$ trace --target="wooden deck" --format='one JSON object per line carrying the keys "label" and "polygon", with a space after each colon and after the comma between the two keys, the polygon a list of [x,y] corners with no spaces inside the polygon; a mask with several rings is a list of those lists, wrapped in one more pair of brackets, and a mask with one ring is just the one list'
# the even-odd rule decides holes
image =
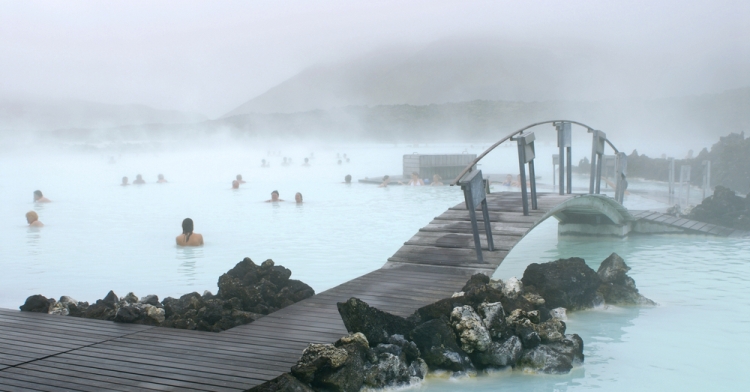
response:
{"label": "wooden deck", "polygon": [[750,237],[750,232],[747,231],[734,229],[703,222],[676,217],[657,212],[647,211],[631,211],[634,219],[669,226],[689,234],[701,234],[725,237]]}
{"label": "wooden deck", "polygon": [[202,332],[125,324],[0,309],[0,391],[125,391],[134,390],[157,391],[241,391],[272,379],[289,370],[309,343],[331,343],[347,333],[337,311],[336,304],[355,296],[382,310],[405,316],[422,306],[448,296],[461,289],[468,277],[477,272],[492,274],[510,250],[543,216],[546,211],[572,196],[539,194],[539,210],[523,217],[519,193],[497,193],[488,196],[494,244],[499,249],[493,252],[483,251],[485,263],[477,264],[468,213],[462,203],[437,217],[405,243],[381,268],[269,315],[250,324],[219,333]]}

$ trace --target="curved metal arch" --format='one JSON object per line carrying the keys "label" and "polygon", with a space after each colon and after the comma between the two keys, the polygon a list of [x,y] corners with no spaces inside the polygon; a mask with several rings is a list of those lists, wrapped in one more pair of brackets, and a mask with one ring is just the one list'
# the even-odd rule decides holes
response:
{"label": "curved metal arch", "polygon": [[[470,171],[472,167],[473,167],[491,151],[504,142],[528,129],[541,125],[559,122],[566,122],[584,127],[590,132],[594,130],[594,128],[579,122],[568,120],[549,120],[546,121],[534,123],[517,130],[498,141],[482,153],[463,170],[453,181],[450,185],[457,185],[460,179]],[[620,151],[607,139],[605,139],[608,145],[617,153]]]}

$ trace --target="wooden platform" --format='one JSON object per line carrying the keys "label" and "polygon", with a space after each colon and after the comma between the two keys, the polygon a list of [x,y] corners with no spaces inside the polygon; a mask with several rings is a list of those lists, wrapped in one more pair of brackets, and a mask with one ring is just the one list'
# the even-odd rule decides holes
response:
{"label": "wooden platform", "polygon": [[540,193],[538,210],[525,217],[522,212],[519,193],[497,193],[488,197],[494,242],[499,250],[483,252],[485,263],[477,263],[467,212],[462,202],[437,217],[410,239],[379,269],[276,312],[250,324],[219,333],[202,332],[142,326],[0,309],[0,391],[129,391],[133,390],[156,391],[241,391],[272,379],[289,370],[309,343],[331,343],[347,333],[337,311],[336,303],[357,297],[382,310],[407,317],[416,309],[460,290],[471,275],[478,272],[492,274],[510,250],[543,216],[546,211],[570,197]]}
{"label": "wooden platform", "polygon": [[738,230],[703,222],[676,217],[658,212],[646,211],[631,211],[634,219],[669,226],[690,234],[701,234],[728,237],[750,237],[750,232],[742,230]]}

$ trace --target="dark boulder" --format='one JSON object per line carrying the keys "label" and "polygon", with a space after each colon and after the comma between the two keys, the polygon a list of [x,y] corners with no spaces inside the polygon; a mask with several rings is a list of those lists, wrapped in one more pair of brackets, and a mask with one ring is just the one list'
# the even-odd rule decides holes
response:
{"label": "dark boulder", "polygon": [[548,347],[570,358],[573,364],[581,364],[584,360],[584,356],[583,352],[584,344],[579,335],[575,334],[569,334],[559,341],[547,344]]}
{"label": "dark boulder", "polygon": [[117,310],[113,321],[117,322],[126,323],[134,323],[142,318],[142,312],[135,306],[128,305],[120,307]]}
{"label": "dark boulder", "polygon": [[597,291],[601,283],[599,275],[580,258],[569,258],[541,264],[533,263],[526,268],[522,280],[526,290],[537,293],[545,299],[545,307],[550,308],[564,307],[570,310],[578,310],[593,307],[599,298]]}
{"label": "dark boulder", "polygon": [[349,354],[344,348],[338,348],[331,344],[310,344],[303,352],[302,356],[298,361],[291,369],[291,374],[304,383],[319,387],[323,377],[339,369],[344,366]]}
{"label": "dark boulder", "polygon": [[41,295],[32,295],[27,298],[24,305],[20,306],[21,311],[33,312],[48,313],[51,305],[53,305],[56,301],[53,299],[49,299]]}
{"label": "dark boulder", "polygon": [[726,227],[744,230],[750,230],[750,198],[746,197],[744,198],[737,196],[733,190],[719,185],[715,187],[713,195],[703,200],[702,203],[692,209],[687,218]]}
{"label": "dark boulder", "polygon": [[416,344],[419,349],[423,359],[430,368],[436,368],[457,371],[463,371],[473,367],[466,353],[461,349],[457,343],[457,338],[450,324],[446,318],[441,318],[428,321],[419,325],[410,332],[409,337]]}
{"label": "dark boulder", "polygon": [[274,379],[247,390],[244,392],[314,392],[314,390],[307,385],[288,373],[285,373]]}
{"label": "dark boulder", "polygon": [[501,342],[493,341],[487,351],[483,352],[476,352],[471,355],[472,362],[479,368],[496,368],[510,366],[514,366],[522,354],[523,348],[520,338],[514,335]]}
{"label": "dark boulder", "polygon": [[553,349],[546,345],[539,345],[531,349],[524,350],[516,366],[522,369],[551,374],[564,374],[569,372],[573,367],[571,358]]}
{"label": "dark boulder", "polygon": [[407,335],[415,326],[414,322],[404,318],[379,310],[356,298],[350,298],[349,301],[337,303],[338,310],[347,329],[351,333],[359,332],[365,335],[369,343],[374,346],[381,343],[388,343],[389,336],[396,334],[403,335]]}
{"label": "dark boulder", "polygon": [[396,334],[389,337],[388,340],[389,344],[394,345],[399,347],[404,355],[407,361],[411,362],[420,357],[420,352],[417,346],[414,342],[406,340],[403,335]]}
{"label": "dark boulder", "polygon": [[606,303],[620,305],[656,305],[653,301],[641,295],[636,287],[634,280],[626,274],[630,269],[619,255],[612,253],[609,257],[602,262],[597,272],[602,282],[598,290],[599,295],[603,298]]}
{"label": "dark boulder", "polygon": [[408,319],[417,324],[423,323],[435,319],[448,316],[454,308],[466,305],[466,297],[462,295],[457,297],[445,298],[428,305],[422,307],[416,310]]}

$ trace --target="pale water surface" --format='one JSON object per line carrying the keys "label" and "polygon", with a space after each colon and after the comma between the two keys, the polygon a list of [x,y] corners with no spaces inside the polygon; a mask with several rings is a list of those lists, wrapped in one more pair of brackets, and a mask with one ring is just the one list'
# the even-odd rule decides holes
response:
{"label": "pale water surface", "polygon": [[[359,177],[400,174],[403,153],[479,153],[484,146],[458,145],[406,146],[380,145],[353,145],[332,147],[208,147],[201,150],[120,153],[97,150],[81,153],[0,154],[2,266],[0,308],[18,308],[29,294],[70,295],[79,300],[94,301],[111,289],[121,296],[132,290],[138,295],[178,296],[193,291],[216,290],[217,277],[246,256],[259,263],[268,258],[293,270],[293,277],[309,284],[319,292],[380,267],[417,230],[463,197],[456,187],[417,187],[395,186],[384,189],[355,182]],[[546,221],[524,238],[496,272],[496,278],[521,277],[527,264],[575,256],[582,257],[594,268],[613,251],[624,257],[642,294],[660,303],[657,307],[627,308],[611,307],[569,314],[568,332],[580,334],[585,342],[586,362],[568,375],[552,376],[503,371],[477,377],[452,379],[433,377],[411,390],[439,391],[472,390],[568,391],[597,389],[609,391],[652,390],[742,390],[750,378],[741,366],[750,360],[750,294],[750,244],[746,241],[693,236],[633,236],[628,239],[557,237],[555,221]],[[184,217],[192,217],[207,243],[201,248],[178,248],[173,243]],[[491,157],[481,169],[495,173],[517,172],[513,148]],[[638,209],[664,208],[661,204],[632,195],[625,201],[628,207]],[[24,213],[35,209],[46,226],[38,230],[25,227]],[[149,184],[125,187],[118,185],[123,174],[132,179],[140,172]],[[35,205],[31,200],[34,189],[41,189],[54,203]],[[248,180],[237,192],[229,188],[236,173]],[[273,204],[264,202],[276,188],[287,202]],[[349,155],[351,162],[337,165],[336,153]],[[298,190],[306,200],[300,207],[291,201]],[[155,184],[157,173],[163,173],[170,183]],[[289,167],[279,165],[284,155],[294,158]],[[537,169],[547,183],[550,177],[541,163]],[[355,177],[352,185],[341,184],[346,173]],[[271,162],[271,168],[259,168],[262,157]],[[310,168],[300,165],[314,151]],[[268,156],[267,149],[282,150],[279,156]]]}

